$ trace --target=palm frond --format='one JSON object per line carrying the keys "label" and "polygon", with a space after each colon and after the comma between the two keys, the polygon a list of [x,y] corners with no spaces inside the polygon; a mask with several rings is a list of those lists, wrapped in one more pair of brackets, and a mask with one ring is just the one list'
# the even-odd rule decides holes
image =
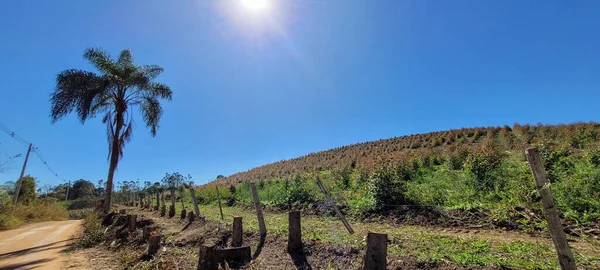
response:
{"label": "palm frond", "polygon": [[156,133],[159,126],[160,118],[162,117],[163,111],[162,107],[156,97],[150,95],[142,96],[142,100],[140,104],[141,113],[146,126],[150,128],[152,136],[156,136]]}
{"label": "palm frond", "polygon": [[123,150],[126,144],[127,143],[131,140],[132,134],[133,121],[130,120],[125,129],[122,133],[119,138],[119,156],[122,157],[123,155]]}
{"label": "palm frond", "polygon": [[122,67],[126,67],[133,66],[133,57],[130,50],[128,49],[124,50],[122,50],[117,60],[117,65],[121,66]]}
{"label": "palm frond", "polygon": [[102,49],[98,48],[87,48],[84,54],[84,58],[88,60],[96,68],[103,73],[109,75],[114,75],[119,72],[117,66],[113,61],[108,53]]}
{"label": "palm frond", "polygon": [[64,71],[57,76],[57,83],[55,91],[51,95],[51,121],[55,122],[76,109],[79,120],[83,122],[90,116],[90,109],[95,98],[100,94],[106,91],[109,86],[109,82],[91,72],[81,70],[72,69]]}
{"label": "palm frond", "polygon": [[150,91],[153,95],[170,101],[172,98],[172,91],[170,87],[164,84],[156,82],[151,83],[151,87]]}
{"label": "palm frond", "polygon": [[151,79],[154,79],[164,71],[165,70],[161,67],[157,65],[144,65],[139,67],[139,68],[145,75],[145,76]]}
{"label": "palm frond", "polygon": [[92,103],[91,110],[90,108],[90,113],[92,117],[98,114],[98,113],[107,111],[111,109],[111,107],[114,103],[114,101],[115,97],[113,93],[109,91],[104,91],[96,96]]}

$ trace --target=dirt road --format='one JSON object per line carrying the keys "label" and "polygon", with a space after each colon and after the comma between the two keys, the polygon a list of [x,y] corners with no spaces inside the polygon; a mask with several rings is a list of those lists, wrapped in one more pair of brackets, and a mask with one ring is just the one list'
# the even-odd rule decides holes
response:
{"label": "dirt road", "polygon": [[61,269],[61,251],[65,249],[71,241],[72,237],[80,227],[83,221],[73,220],[67,221],[58,221],[38,223],[25,226],[17,229],[0,232],[0,269]]}

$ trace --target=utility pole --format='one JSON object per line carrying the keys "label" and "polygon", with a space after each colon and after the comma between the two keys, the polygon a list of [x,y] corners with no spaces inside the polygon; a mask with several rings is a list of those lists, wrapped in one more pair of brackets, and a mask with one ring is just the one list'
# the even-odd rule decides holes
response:
{"label": "utility pole", "polygon": [[67,186],[67,187],[65,199],[65,203],[68,199],[69,195],[70,183],[70,179]]}
{"label": "utility pole", "polygon": [[14,194],[13,197],[13,205],[16,205],[17,203],[18,198],[22,182],[22,178],[23,178],[26,167],[30,153],[32,148],[32,144],[30,142],[28,149],[22,169],[21,173],[16,185],[16,189]]}

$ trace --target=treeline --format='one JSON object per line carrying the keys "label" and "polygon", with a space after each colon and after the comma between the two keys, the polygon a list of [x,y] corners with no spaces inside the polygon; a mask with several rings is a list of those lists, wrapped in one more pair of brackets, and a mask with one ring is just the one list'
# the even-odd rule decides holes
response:
{"label": "treeline", "polygon": [[262,203],[280,207],[296,207],[311,209],[325,205],[322,194],[315,184],[316,179],[321,180],[337,201],[349,214],[361,216],[387,212],[401,205],[425,206],[445,210],[476,210],[486,212],[494,222],[512,221],[527,226],[543,226],[543,222],[537,217],[541,214],[534,182],[524,155],[524,150],[531,145],[540,149],[559,208],[568,221],[578,224],[592,224],[600,221],[600,153],[598,146],[599,125],[595,123],[579,123],[568,125],[546,126],[542,125],[465,129],[409,136],[354,145],[308,155],[297,159],[271,164],[221,179],[198,188],[199,197],[206,203],[213,203],[216,198],[214,185],[221,185],[222,199],[230,204],[252,205],[247,182],[256,182]]}
{"label": "treeline", "polygon": [[219,181],[221,183],[236,183],[247,181],[269,180],[280,178],[291,178],[298,174],[323,170],[341,170],[351,165],[369,171],[374,169],[378,158],[384,157],[394,162],[404,159],[411,159],[426,155],[433,151],[441,155],[447,152],[460,151],[474,149],[481,145],[489,145],[498,151],[517,151],[521,152],[530,145],[548,145],[554,147],[577,149],[585,149],[596,145],[600,130],[600,123],[575,123],[564,125],[523,125],[515,124],[511,127],[507,126],[499,127],[483,127],[467,128],[398,137],[340,147],[325,151],[313,153],[289,160],[284,160],[255,168],[245,172],[236,173]]}

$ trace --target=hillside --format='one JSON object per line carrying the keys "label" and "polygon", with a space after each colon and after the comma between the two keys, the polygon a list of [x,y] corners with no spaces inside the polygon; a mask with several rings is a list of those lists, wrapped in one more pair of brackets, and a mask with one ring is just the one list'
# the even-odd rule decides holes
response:
{"label": "hillside", "polygon": [[220,184],[229,184],[250,181],[281,179],[289,178],[305,172],[309,172],[321,170],[341,170],[347,167],[356,167],[368,171],[372,170],[377,159],[382,159],[392,162],[408,159],[417,158],[434,153],[441,155],[446,155],[462,151],[471,151],[484,147],[491,147],[499,151],[523,152],[530,145],[578,150],[591,148],[596,146],[600,132],[600,123],[575,123],[562,125],[522,125],[516,124],[511,127],[478,127],[411,135],[355,144],[309,154],[296,158],[265,165],[221,179],[214,181]]}

